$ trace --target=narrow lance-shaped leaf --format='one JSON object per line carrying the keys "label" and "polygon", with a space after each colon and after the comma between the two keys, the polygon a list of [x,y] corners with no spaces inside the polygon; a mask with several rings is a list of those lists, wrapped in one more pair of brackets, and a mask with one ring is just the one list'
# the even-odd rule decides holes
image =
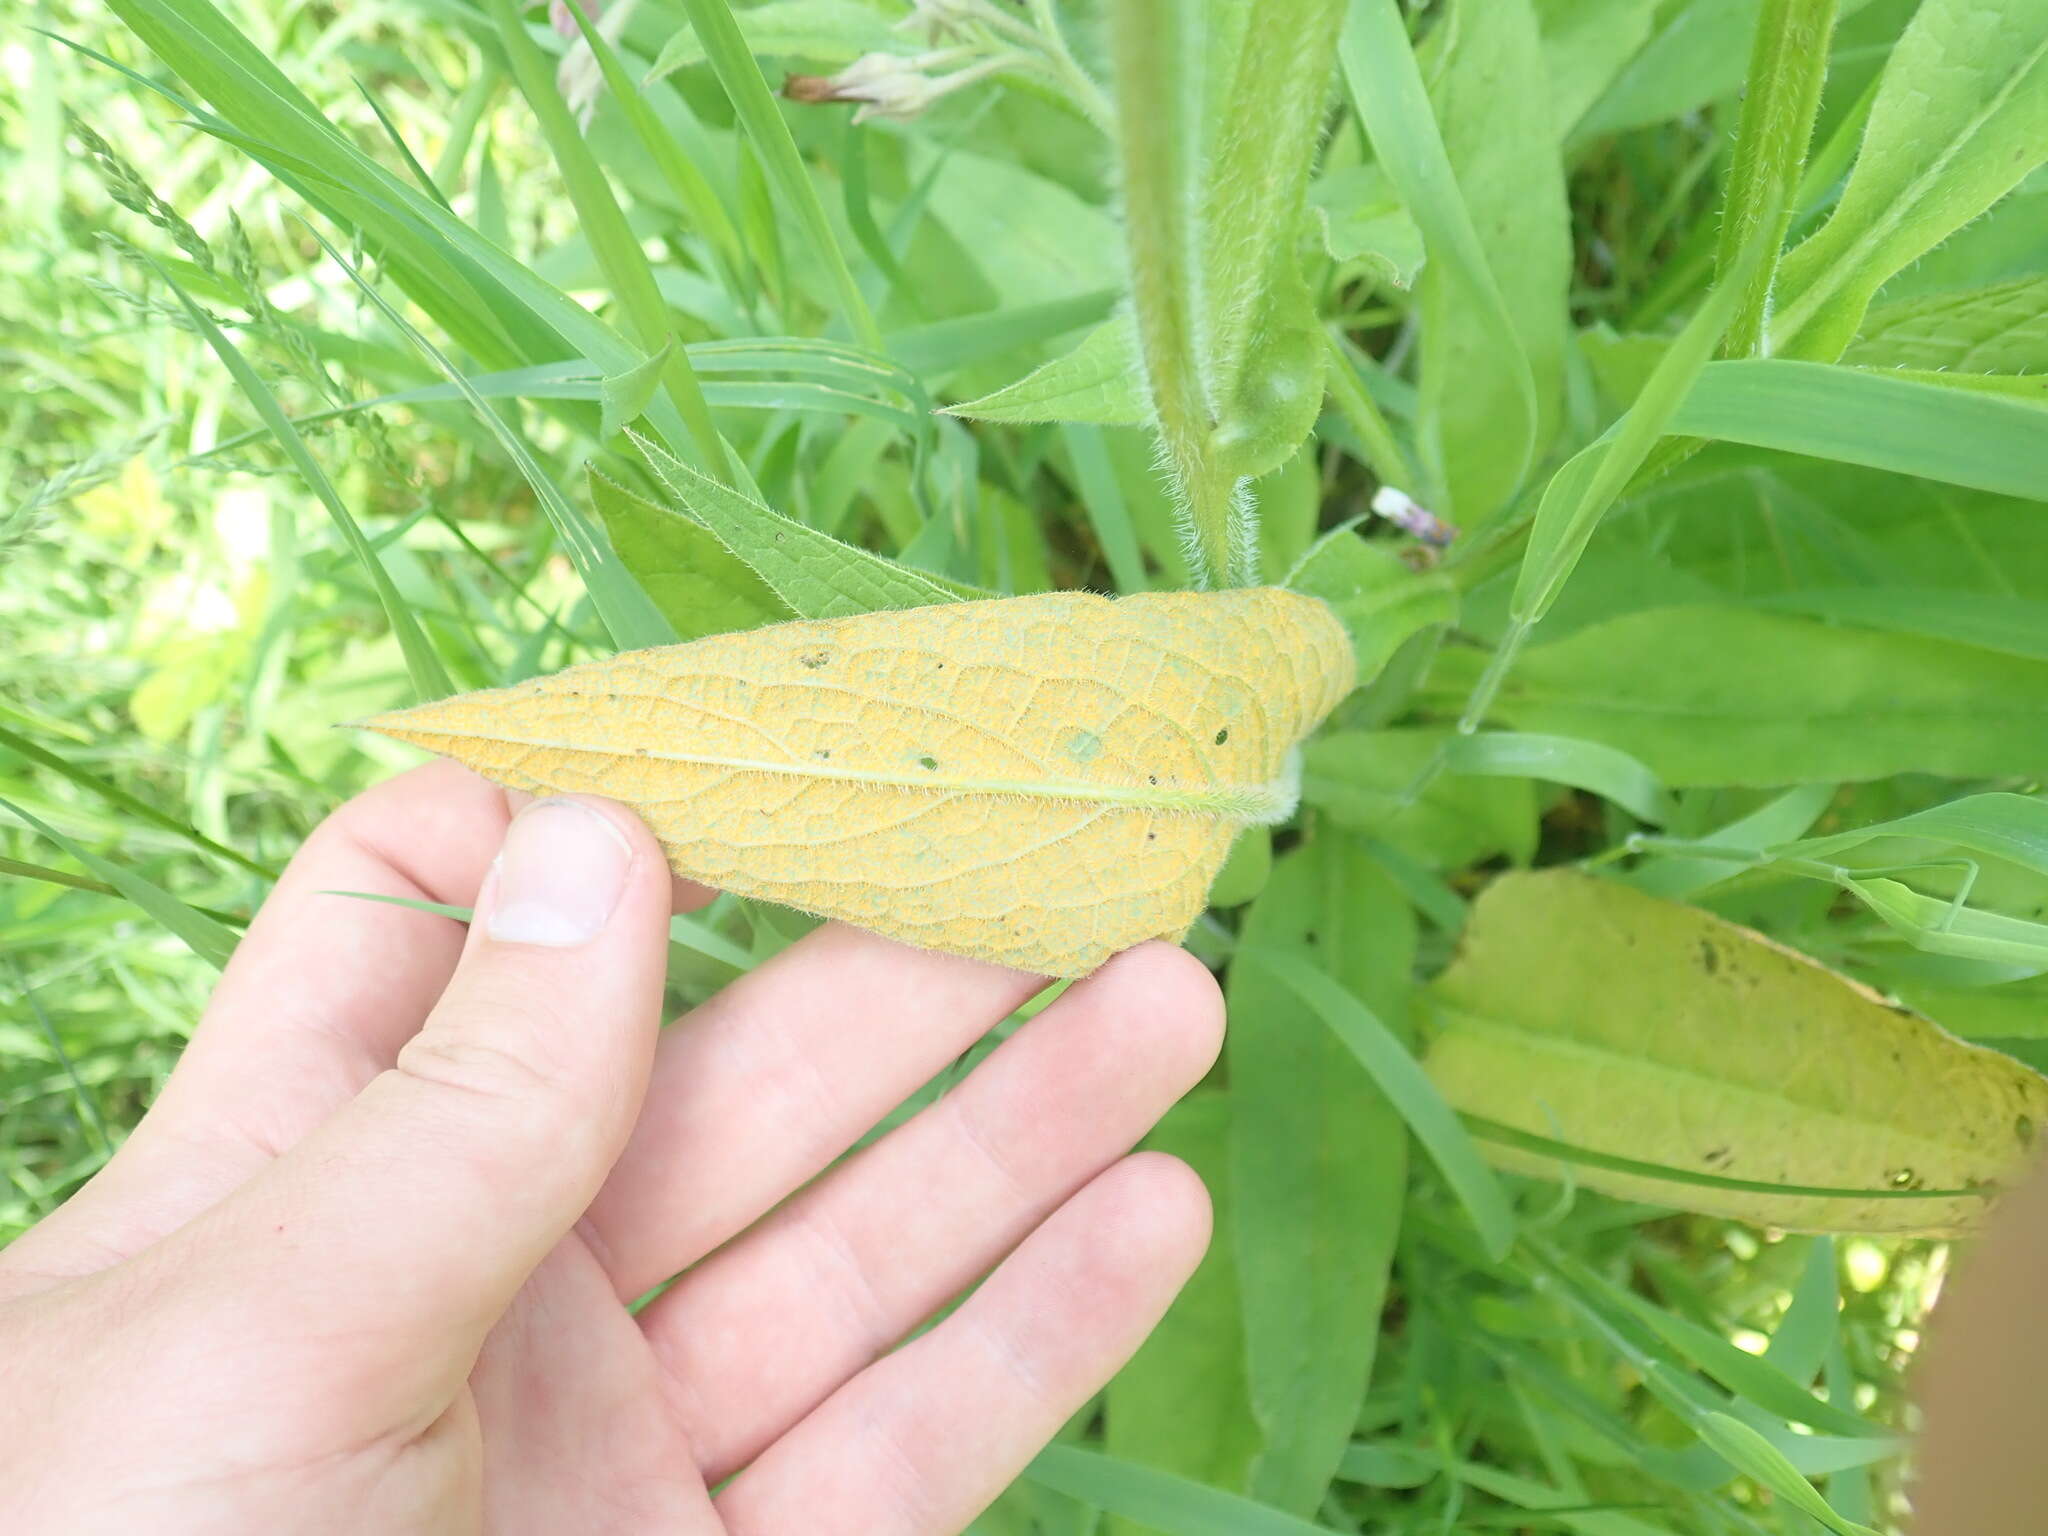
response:
{"label": "narrow lance-shaped leaf", "polygon": [[1142,594],[1117,601],[1073,592],[787,624],[611,658],[509,688],[472,694],[365,722],[384,733],[451,756],[516,789],[607,794],[640,810],[679,873],[725,889],[852,922],[911,943],[1057,975],[1079,975],[1146,937],[1178,937],[1194,919],[1239,827],[1285,818],[1296,796],[1287,768],[1292,749],[1347,693],[1354,675],[1344,630],[1320,602],[1271,588],[1221,594]]}
{"label": "narrow lance-shaped leaf", "polygon": [[[1219,1240],[1232,1242],[1242,1290],[1245,1359],[1252,1407],[1265,1437],[1248,1490],[1263,1501],[1303,1515],[1319,1510],[1349,1440],[1369,1381],[1408,1178],[1407,1131],[1400,1114],[1343,1042],[1278,976],[1257,963],[1235,963],[1229,975],[1230,1213]],[[1333,982],[1405,1032],[1416,929],[1411,909],[1356,836],[1322,826],[1309,843],[1283,856],[1243,922],[1240,955],[1279,952],[1327,969]]]}
{"label": "narrow lance-shaped leaf", "polygon": [[[2020,1171],[2048,1114],[2048,1080],[2002,1054],[1968,1045],[1801,955],[1712,915],[1576,872],[1558,870],[1500,878],[1476,903],[1459,960],[1432,986],[1439,1026],[1424,1065],[1457,1109],[1518,1131],[1649,1164],[1763,1183],[1871,1191],[1866,1200],[1791,1193],[1778,1196],[1576,1165],[1577,1180],[1614,1195],[1799,1230],[1957,1234],[1976,1226],[1987,1202],[1974,1194],[1900,1200],[1900,1191],[1985,1191]],[[1559,1164],[1537,1153],[1495,1147],[1498,1159],[1519,1171],[1556,1176]]]}

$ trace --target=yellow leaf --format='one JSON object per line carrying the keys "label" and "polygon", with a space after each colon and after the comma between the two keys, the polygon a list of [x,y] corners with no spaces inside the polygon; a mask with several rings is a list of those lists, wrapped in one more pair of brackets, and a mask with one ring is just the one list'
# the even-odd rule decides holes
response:
{"label": "yellow leaf", "polygon": [[1968,1044],[1801,954],[1709,913],[1574,871],[1557,869],[1499,877],[1476,902],[1456,960],[1429,989],[1437,1028],[1424,1067],[1453,1108],[1514,1132],[1631,1165],[1565,1162],[1533,1146],[1488,1148],[1506,1168],[1555,1178],[1565,1176],[1612,1195],[1794,1230],[1955,1237],[1981,1221],[1988,1191],[2023,1171],[2048,1120],[2048,1080],[2008,1056]]}
{"label": "yellow leaf", "polygon": [[916,945],[1060,976],[1083,975],[1115,952],[1150,937],[1178,938],[1201,912],[1209,885],[1241,826],[1284,819],[1296,801],[1291,751],[1351,688],[1355,668],[1346,634],[1327,606],[1296,593],[1266,588],[1216,593],[1141,594],[1119,599],[1061,593],[782,624],[619,656],[505,689],[475,693],[372,719],[368,727],[454,758],[515,789],[604,794],[636,807],[683,876],[856,924]]}

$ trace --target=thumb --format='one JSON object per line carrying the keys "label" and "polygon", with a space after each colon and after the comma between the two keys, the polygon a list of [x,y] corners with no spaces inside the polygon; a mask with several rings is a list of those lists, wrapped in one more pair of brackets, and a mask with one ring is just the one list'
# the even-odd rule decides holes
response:
{"label": "thumb", "polygon": [[532,802],[517,815],[480,893],[468,940],[452,980],[421,1031],[357,1098],[234,1197],[167,1243],[204,1268],[225,1266],[245,1336],[251,1325],[280,1349],[296,1334],[346,1342],[344,1370],[372,1398],[355,1409],[413,1411],[460,1386],[487,1332],[528,1276],[579,1219],[614,1163],[640,1110],[658,1035],[672,885],[659,845],[630,811],[602,799],[559,797]]}

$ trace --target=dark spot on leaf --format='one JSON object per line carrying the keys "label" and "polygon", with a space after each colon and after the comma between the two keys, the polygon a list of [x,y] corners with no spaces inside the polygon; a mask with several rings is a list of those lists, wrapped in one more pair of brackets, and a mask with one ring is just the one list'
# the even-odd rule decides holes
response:
{"label": "dark spot on leaf", "polygon": [[1156,774],[1154,775],[1148,775],[1148,784],[1155,786],[1159,783],[1158,778]]}
{"label": "dark spot on leaf", "polygon": [[1319,936],[1317,932],[1313,930],[1307,930],[1304,934],[1305,942],[1310,945],[1315,945],[1319,943]]}
{"label": "dark spot on leaf", "polygon": [[1228,727],[1218,729],[1213,741],[1217,745],[1221,745],[1227,742],[1229,734]]}
{"label": "dark spot on leaf", "polygon": [[817,749],[814,755],[820,759],[829,759],[831,756],[831,749]]}
{"label": "dark spot on leaf", "polygon": [[1145,838],[1149,841],[1156,840],[1156,832],[1150,832],[1148,831]]}
{"label": "dark spot on leaf", "polygon": [[1703,1154],[1702,1161],[1711,1166],[1726,1164],[1732,1157],[1732,1148],[1724,1145],[1710,1150]]}
{"label": "dark spot on leaf", "polygon": [[1720,967],[1720,955],[1710,940],[1703,938],[1699,942],[1699,954],[1701,967],[1705,974],[1711,976],[1716,974]]}
{"label": "dark spot on leaf", "polygon": [[808,669],[816,669],[826,666],[830,660],[830,655],[828,651],[821,650],[816,652],[799,656],[800,664]]}
{"label": "dark spot on leaf", "polygon": [[2021,1114],[2015,1118],[2014,1133],[2016,1138],[2022,1146],[2030,1147],[2034,1141],[2036,1127],[2028,1115]]}

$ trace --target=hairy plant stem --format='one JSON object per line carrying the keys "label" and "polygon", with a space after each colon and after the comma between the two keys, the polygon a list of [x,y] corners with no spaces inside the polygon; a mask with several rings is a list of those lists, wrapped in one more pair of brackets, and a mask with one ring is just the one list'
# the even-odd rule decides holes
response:
{"label": "hairy plant stem", "polygon": [[1769,356],[1772,295],[1784,238],[1791,221],[1827,71],[1828,45],[1836,19],[1837,0],[1766,0],[1755,39],[1724,206],[1716,270],[1723,281],[1761,232],[1765,256],[1748,278],[1739,308],[1721,346],[1724,357]]}
{"label": "hairy plant stem", "polygon": [[1120,0],[1112,14],[1112,44],[1118,101],[1119,145],[1133,304],[1150,400],[1166,467],[1171,474],[1196,575],[1202,585],[1225,587],[1239,578],[1243,561],[1233,536],[1236,485],[1213,461],[1214,404],[1201,368],[1199,278],[1198,90],[1201,73],[1197,38],[1184,0]]}

